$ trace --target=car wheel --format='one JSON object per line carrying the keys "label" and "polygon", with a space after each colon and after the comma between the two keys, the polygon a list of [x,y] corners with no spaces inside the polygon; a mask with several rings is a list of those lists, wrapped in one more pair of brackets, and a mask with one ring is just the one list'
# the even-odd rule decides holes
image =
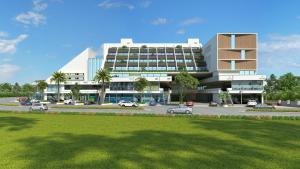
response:
{"label": "car wheel", "polygon": [[39,110],[43,112],[45,110],[43,108],[39,108],[41,109]]}
{"label": "car wheel", "polygon": [[186,114],[190,114],[191,112],[188,110],[185,111]]}
{"label": "car wheel", "polygon": [[170,114],[173,114],[175,112],[172,110],[171,109]]}
{"label": "car wheel", "polygon": [[125,107],[125,105],[122,105],[122,107]]}
{"label": "car wheel", "polygon": [[33,110],[30,106],[29,111],[33,111]]}

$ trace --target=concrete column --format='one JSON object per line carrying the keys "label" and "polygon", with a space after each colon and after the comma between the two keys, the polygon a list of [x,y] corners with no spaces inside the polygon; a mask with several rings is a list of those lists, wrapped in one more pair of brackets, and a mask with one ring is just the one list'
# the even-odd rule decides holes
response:
{"label": "concrete column", "polygon": [[264,104],[264,97],[262,92],[261,97],[261,104]]}
{"label": "concrete column", "polygon": [[167,93],[167,103],[168,105],[171,101],[171,91],[170,89]]}
{"label": "concrete column", "polygon": [[47,94],[45,92],[44,95],[43,100],[47,100]]}

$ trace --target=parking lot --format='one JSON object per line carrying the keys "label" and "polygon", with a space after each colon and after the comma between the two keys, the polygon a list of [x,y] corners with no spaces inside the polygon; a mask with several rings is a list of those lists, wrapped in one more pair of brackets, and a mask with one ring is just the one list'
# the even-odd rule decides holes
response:
{"label": "parking lot", "polygon": [[[244,105],[235,105],[227,107],[209,107],[207,103],[195,103],[194,107],[193,108],[193,114],[202,115],[236,115],[259,116],[300,116],[300,112],[251,112],[245,111],[249,108]],[[73,108],[53,108],[54,105],[50,104],[49,105],[49,112],[70,112],[93,113],[134,113],[157,114],[166,114],[168,108],[174,107],[178,105],[166,105],[148,106],[144,106],[144,110],[124,109],[81,109],[83,108],[78,109],[71,107]],[[28,111],[30,107],[26,106],[0,106],[0,110],[19,111]],[[0,104],[16,103],[16,98],[0,98]],[[99,108],[101,107],[100,105]]]}

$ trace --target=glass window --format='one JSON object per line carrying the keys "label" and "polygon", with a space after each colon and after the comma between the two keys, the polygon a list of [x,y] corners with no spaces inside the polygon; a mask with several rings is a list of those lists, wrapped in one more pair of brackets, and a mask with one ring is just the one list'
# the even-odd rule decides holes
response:
{"label": "glass window", "polygon": [[241,50],[241,59],[244,60],[246,59],[246,51],[245,50]]}
{"label": "glass window", "polygon": [[234,49],[235,47],[235,34],[232,34],[231,37],[231,48]]}
{"label": "glass window", "polygon": [[167,70],[176,70],[176,68],[174,67],[168,67]]}
{"label": "glass window", "polygon": [[194,70],[194,67],[186,67],[187,70]]}
{"label": "glass window", "polygon": [[235,60],[232,60],[231,63],[231,70],[235,70],[236,68],[235,64]]}

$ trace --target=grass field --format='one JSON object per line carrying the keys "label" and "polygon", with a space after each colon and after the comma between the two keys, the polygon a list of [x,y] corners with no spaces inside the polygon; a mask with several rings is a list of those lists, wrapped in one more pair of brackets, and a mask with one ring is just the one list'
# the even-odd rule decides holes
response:
{"label": "grass field", "polygon": [[190,169],[201,168],[236,169],[240,168],[251,169],[255,168],[264,169],[274,169],[283,168],[287,169],[300,168],[300,120],[266,120],[224,119],[188,116],[173,117],[137,116],[95,115],[37,114],[0,112],[0,168],[11,169],[64,169],[68,168],[77,169],[94,169],[102,168],[107,169],[142,168],[185,168]]}

